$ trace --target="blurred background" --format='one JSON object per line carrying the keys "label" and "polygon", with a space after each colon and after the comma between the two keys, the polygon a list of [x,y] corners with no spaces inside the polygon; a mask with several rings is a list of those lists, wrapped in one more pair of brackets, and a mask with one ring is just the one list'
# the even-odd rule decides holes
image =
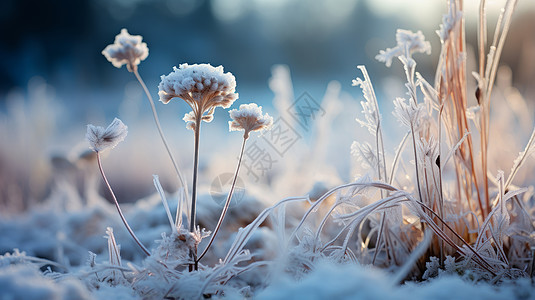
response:
{"label": "blurred background", "polygon": [[[257,102],[277,118],[277,111],[272,104],[275,94],[269,82],[277,65],[285,65],[282,70],[289,71],[294,99],[306,92],[321,105],[329,85],[344,105],[340,116],[345,122],[339,121],[328,147],[326,160],[333,163],[338,180],[351,180],[349,146],[363,132],[353,120],[360,112],[361,90],[351,86],[351,80],[359,75],[356,65],[366,65],[381,101],[389,104],[394,96],[404,96],[401,67],[395,64],[389,69],[374,59],[379,50],[395,46],[395,29],[421,30],[432,45],[432,55],[417,55],[418,69],[426,78],[433,78],[440,45],[436,31],[447,8],[443,0],[313,0],[82,0],[74,1],[2,0],[0,4],[0,117],[1,124],[0,183],[2,202],[21,203],[17,210],[52,194],[54,178],[66,168],[80,168],[78,163],[88,146],[83,140],[87,123],[105,126],[117,115],[131,128],[126,142],[111,153],[106,163],[115,179],[118,193],[131,201],[153,192],[151,174],[160,174],[165,187],[173,191],[173,173],[158,139],[144,94],[130,72],[113,67],[100,53],[124,27],[132,34],[142,35],[149,48],[149,57],[141,63],[139,71],[156,100],[160,75],[166,74],[181,63],[209,63],[222,66],[235,75],[240,99],[234,104]],[[512,69],[514,85],[530,100],[535,93],[535,1],[520,1],[501,61]],[[184,104],[176,101],[166,107],[157,103],[165,130],[187,174],[191,168],[192,136],[184,127],[181,118],[188,110]],[[206,155],[237,155],[240,136],[227,134],[226,111],[217,110],[215,125],[204,126],[204,133],[209,137],[202,147]],[[477,1],[466,1],[468,44],[476,42]],[[213,176],[234,169],[235,159],[221,163],[204,182],[209,185]],[[489,1],[488,16],[491,29],[504,1]],[[300,131],[304,139],[314,133]],[[276,196],[290,196],[294,190]],[[288,162],[281,158],[280,169]],[[382,114],[390,116],[389,109]]]}

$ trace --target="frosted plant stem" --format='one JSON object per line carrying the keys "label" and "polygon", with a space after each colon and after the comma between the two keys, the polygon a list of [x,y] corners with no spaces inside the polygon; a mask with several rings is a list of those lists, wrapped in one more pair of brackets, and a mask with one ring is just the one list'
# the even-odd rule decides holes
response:
{"label": "frosted plant stem", "polygon": [[99,152],[96,152],[97,156],[97,161],[100,172],[113,199],[118,212],[126,228],[135,241],[147,256],[150,256],[150,252],[147,249],[139,240],[135,234],[132,230],[125,218],[120,207],[116,197],[103,170],[101,162],[101,160]]}
{"label": "frosted plant stem", "polygon": [[200,124],[201,120],[199,119],[197,123],[198,124],[195,129],[194,146],[194,155],[193,178],[192,194],[191,201],[191,209],[190,222],[189,231],[194,233],[196,221],[196,209],[197,187],[198,168],[199,154],[199,144],[200,128]]}
{"label": "frosted plant stem", "polygon": [[416,143],[415,139],[415,135],[413,125],[411,121],[411,130],[413,146],[415,163],[416,175],[417,186],[419,195],[419,200],[422,202],[424,202],[422,196],[422,194],[420,184],[419,171],[419,167],[417,153]]}
{"label": "frosted plant stem", "polygon": [[[160,123],[156,110],[154,102],[144,82],[138,72],[136,67],[133,72],[143,89],[149,101],[152,111],[155,123],[162,141],[171,160],[178,178],[181,185],[184,189],[186,199],[189,199],[188,192],[188,188],[185,180],[171,151],[162,129]],[[178,213],[176,217],[176,223],[178,220]]]}
{"label": "frosted plant stem", "polygon": [[410,131],[408,131],[403,138],[398,147],[396,151],[394,159],[392,163],[392,166],[388,184],[392,185],[394,180],[396,170],[399,163],[399,159],[402,152],[406,144],[407,139],[410,135]]}
{"label": "frosted plant stem", "polygon": [[246,137],[243,140],[239,158],[238,162],[232,183],[230,190],[228,195],[223,209],[217,224],[211,237],[206,247],[201,254],[197,257],[197,262],[201,260],[207,252],[210,247],[215,239],[216,236],[221,226],[230,204],[239,172],[243,155],[246,142]]}
{"label": "frosted plant stem", "polygon": [[[443,192],[442,169],[441,160],[440,162],[442,143],[441,144],[442,128],[442,124],[443,102],[440,107],[439,113],[438,132],[438,155],[436,163],[439,170],[438,174],[439,182],[439,216],[445,221],[444,212],[444,203]],[[442,239],[440,242],[440,260],[441,266],[444,266],[444,242]],[[444,226],[441,222],[441,230],[444,231]]]}
{"label": "frosted plant stem", "polygon": [[[191,202],[191,206],[190,221],[189,230],[191,233],[195,233],[196,223],[196,209],[197,187],[198,168],[199,154],[199,148],[200,126],[202,121],[200,115],[196,119],[196,124],[194,134],[194,155],[193,178],[192,195]],[[195,251],[191,251],[190,255],[192,256],[192,261],[194,261],[194,269],[198,271],[198,262],[195,248]],[[190,265],[190,271],[192,271],[192,265]]]}
{"label": "frosted plant stem", "polygon": [[[376,260],[379,250],[381,249],[382,237],[384,229],[386,216],[386,212],[382,212],[381,217],[380,226],[376,243],[374,255],[372,261],[372,265],[375,265]],[[388,253],[388,250],[385,243],[385,249]]]}

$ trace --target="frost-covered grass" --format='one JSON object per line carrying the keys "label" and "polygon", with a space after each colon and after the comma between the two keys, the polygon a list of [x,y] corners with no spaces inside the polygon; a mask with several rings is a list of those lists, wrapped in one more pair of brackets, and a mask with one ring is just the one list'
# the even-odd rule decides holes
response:
{"label": "frost-covered grass", "polygon": [[[192,109],[183,119],[194,134],[190,144],[193,151],[191,192],[164,133],[151,96],[137,69],[149,53],[140,36],[130,36],[125,29],[103,53],[117,68],[126,64],[146,92],[158,131],[181,188],[173,195],[163,190],[157,175],[153,177],[156,194],[124,206],[114,193],[114,176],[106,176],[106,158],[100,155],[119,144],[127,135],[127,126],[116,118],[108,128],[88,125],[87,136],[92,152],[64,161],[66,168],[82,169],[89,165],[98,165],[98,170],[81,172],[86,191],[80,195],[73,181],[59,179],[48,201],[27,210],[23,216],[0,219],[0,250],[7,253],[0,257],[0,298],[82,298],[169,299],[224,298],[383,299],[387,298],[535,299],[533,280],[535,243],[533,181],[531,155],[535,150],[535,131],[529,135],[533,121],[530,106],[509,83],[507,68],[499,69],[499,59],[517,1],[507,1],[492,36],[487,41],[485,4],[482,0],[477,43],[478,61],[468,61],[461,1],[450,0],[438,33],[442,44],[435,78],[425,78],[417,70],[417,56],[431,52],[430,45],[421,32],[397,30],[395,47],[380,51],[377,59],[389,65],[400,62],[404,68],[407,93],[393,100],[393,116],[406,133],[399,136],[388,134],[371,79],[363,65],[358,67],[361,77],[352,82],[363,90],[362,112],[355,125],[361,125],[369,136],[353,143],[350,150],[359,162],[354,168],[355,180],[343,183],[332,171],[324,154],[331,139],[335,114],[345,104],[335,83],[328,86],[322,105],[326,115],[316,122],[310,157],[299,153],[270,175],[270,184],[257,183],[249,186],[243,199],[230,207],[247,140],[258,138],[253,131],[268,131],[274,120],[253,103],[230,111],[229,129],[244,131],[241,147],[229,155],[237,158],[230,189],[222,206],[210,201],[207,187],[199,184],[198,176],[209,176],[210,166],[202,168],[200,123],[213,121],[215,109],[228,109],[237,99],[235,76],[209,64],[182,65],[163,78],[158,89],[161,102],[183,101]],[[287,117],[293,94],[288,70],[276,67],[270,85],[275,94],[274,105],[281,117]],[[276,189],[297,189],[312,172],[322,174],[307,195],[275,199]],[[113,200],[115,208],[95,193],[100,176]],[[395,150],[385,147],[397,142]],[[3,201],[6,209],[14,203]]]}

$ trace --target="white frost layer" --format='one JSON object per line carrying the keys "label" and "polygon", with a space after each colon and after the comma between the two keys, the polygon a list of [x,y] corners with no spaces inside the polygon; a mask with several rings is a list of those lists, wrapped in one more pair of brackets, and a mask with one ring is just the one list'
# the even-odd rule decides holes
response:
{"label": "white frost layer", "polygon": [[299,281],[283,275],[272,276],[277,279],[254,298],[259,300],[280,299],[409,299],[413,300],[442,299],[467,299],[471,300],[482,299],[535,299],[535,290],[528,279],[521,279],[514,282],[508,282],[498,286],[493,286],[486,283],[475,284],[456,276],[445,276],[421,283],[412,282],[400,286],[393,284],[391,276],[379,270],[366,267],[345,266],[326,263],[319,263],[316,269]]}

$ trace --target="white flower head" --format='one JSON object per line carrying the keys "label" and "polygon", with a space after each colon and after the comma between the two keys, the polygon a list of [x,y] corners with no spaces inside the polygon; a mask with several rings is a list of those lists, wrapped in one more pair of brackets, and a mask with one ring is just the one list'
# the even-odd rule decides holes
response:
{"label": "white flower head", "polygon": [[128,71],[133,72],[134,70],[140,62],[148,57],[148,48],[146,43],[142,42],[142,36],[138,35],[130,35],[127,30],[123,28],[120,34],[117,35],[113,44],[108,45],[101,53],[116,67],[119,68],[126,63]]}
{"label": "white flower head", "polygon": [[264,116],[262,113],[262,107],[257,105],[256,103],[252,103],[248,104],[244,104],[240,105],[239,110],[234,109],[229,112],[232,121],[229,121],[229,131],[235,131],[244,130],[244,138],[247,139],[251,131],[261,131],[270,129],[273,123],[273,118],[266,113]]}
{"label": "white flower head", "polygon": [[[230,72],[224,73],[222,66],[214,67],[209,64],[181,64],[178,68],[174,67],[172,72],[166,76],[162,74],[159,86],[159,93],[160,101],[166,104],[173,98],[181,98],[192,107],[192,115],[185,121],[195,123],[200,119],[209,122],[215,108],[219,106],[226,108],[230,107],[238,97],[238,93],[235,92],[236,84],[235,78]],[[196,128],[188,122],[188,128]]]}
{"label": "white flower head", "polygon": [[411,31],[407,30],[398,29],[396,33],[396,37],[397,45],[393,48],[388,48],[385,50],[381,50],[379,54],[375,57],[378,61],[385,62],[386,66],[390,68],[393,57],[404,57],[408,60],[412,59],[412,54],[417,52],[422,53],[431,54],[431,47],[429,42],[425,40],[424,34],[420,31],[415,33]]}
{"label": "white flower head", "polygon": [[110,125],[106,128],[99,126],[95,126],[91,124],[87,125],[87,130],[86,137],[90,144],[90,147],[93,151],[98,152],[105,150],[109,148],[113,148],[120,142],[124,140],[128,133],[126,125],[119,119],[115,118]]}

